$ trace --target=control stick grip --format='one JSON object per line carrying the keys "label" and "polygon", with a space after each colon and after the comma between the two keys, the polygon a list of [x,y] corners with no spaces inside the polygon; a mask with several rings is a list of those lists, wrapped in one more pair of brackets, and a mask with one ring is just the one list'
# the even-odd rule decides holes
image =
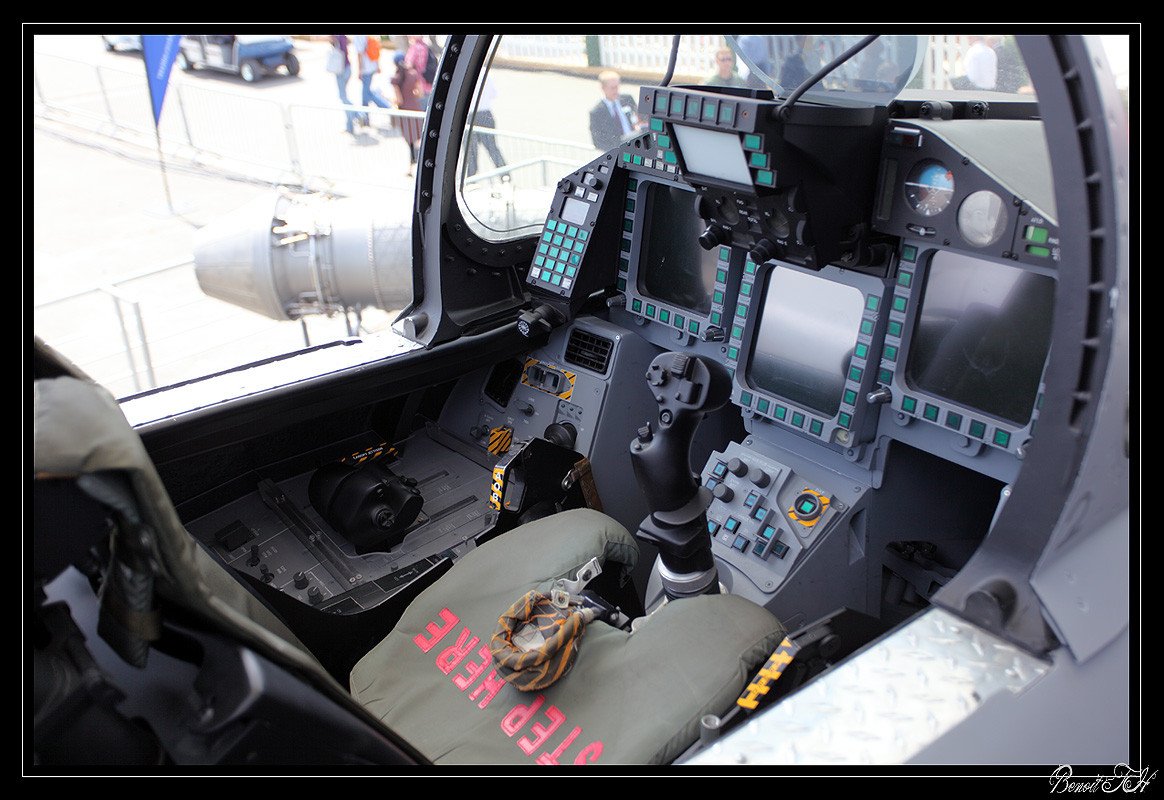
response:
{"label": "control stick grip", "polygon": [[717,362],[702,357],[676,353],[665,353],[655,358],[646,373],[648,387],[659,406],[658,418],[646,433],[642,432],[631,444],[631,456],[637,480],[652,512],[667,512],[681,508],[691,501],[699,489],[689,465],[690,451],[697,426],[705,414],[716,410],[726,404],[731,395],[731,378],[726,368]]}

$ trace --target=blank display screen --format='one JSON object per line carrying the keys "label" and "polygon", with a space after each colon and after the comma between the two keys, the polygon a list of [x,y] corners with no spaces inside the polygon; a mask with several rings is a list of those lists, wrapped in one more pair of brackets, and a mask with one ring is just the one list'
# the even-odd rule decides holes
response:
{"label": "blank display screen", "polygon": [[713,131],[681,125],[674,126],[680,149],[688,172],[748,186],[752,186],[752,178],[737,134],[717,131]]}
{"label": "blank display screen", "polygon": [[778,266],[770,274],[746,374],[753,386],[828,417],[835,416],[839,409],[849,364],[853,354],[864,309],[864,296],[858,288]]}
{"label": "blank display screen", "polygon": [[709,313],[716,274],[718,247],[710,251],[705,250],[698,244],[698,236],[703,232],[703,224],[695,211],[695,193],[653,182],[647,185],[644,239],[640,249],[637,274],[637,286],[643,295],[705,316]]}
{"label": "blank display screen", "polygon": [[950,252],[938,252],[931,261],[919,315],[910,346],[906,372],[907,382],[920,390],[1020,425],[1029,421],[1049,348],[1055,285],[1051,277]]}

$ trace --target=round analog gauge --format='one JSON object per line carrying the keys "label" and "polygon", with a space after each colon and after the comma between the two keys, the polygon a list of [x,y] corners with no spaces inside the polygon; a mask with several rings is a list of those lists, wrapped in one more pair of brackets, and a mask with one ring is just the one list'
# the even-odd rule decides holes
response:
{"label": "round analog gauge", "polygon": [[905,183],[905,195],[910,207],[922,215],[928,217],[934,216],[945,210],[953,198],[955,182],[952,171],[942,163],[934,160],[927,160],[918,163],[910,172]]}
{"label": "round analog gauge", "polygon": [[995,192],[988,190],[980,190],[969,195],[960,205],[957,216],[958,229],[963,238],[972,245],[982,247],[992,245],[1000,239],[1004,232],[1008,219],[1003,201]]}

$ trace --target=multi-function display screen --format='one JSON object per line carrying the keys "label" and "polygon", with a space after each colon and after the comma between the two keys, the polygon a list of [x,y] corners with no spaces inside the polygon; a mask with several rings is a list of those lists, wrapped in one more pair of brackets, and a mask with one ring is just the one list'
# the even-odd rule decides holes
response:
{"label": "multi-function display screen", "polygon": [[644,296],[682,308],[692,313],[705,316],[710,312],[711,298],[714,289],[718,248],[708,251],[699,246],[698,239],[703,230],[703,224],[695,210],[695,193],[651,181],[646,187],[645,208],[645,227],[638,261],[637,287]]}

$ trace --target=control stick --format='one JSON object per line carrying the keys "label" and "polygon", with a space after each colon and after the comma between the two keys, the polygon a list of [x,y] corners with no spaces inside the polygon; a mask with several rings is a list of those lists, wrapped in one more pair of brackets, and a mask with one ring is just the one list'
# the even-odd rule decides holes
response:
{"label": "control stick", "polygon": [[690,467],[690,451],[696,430],[704,415],[722,407],[730,399],[731,379],[725,367],[706,358],[668,352],[656,357],[647,371],[647,384],[659,406],[658,419],[639,428],[638,437],[630,444],[630,453],[637,481],[646,498],[650,512],[640,525],[636,537],[658,547],[661,562],[660,573],[665,591],[671,599],[718,592],[718,576],[712,554],[706,516],[712,497],[711,492],[697,483]]}

